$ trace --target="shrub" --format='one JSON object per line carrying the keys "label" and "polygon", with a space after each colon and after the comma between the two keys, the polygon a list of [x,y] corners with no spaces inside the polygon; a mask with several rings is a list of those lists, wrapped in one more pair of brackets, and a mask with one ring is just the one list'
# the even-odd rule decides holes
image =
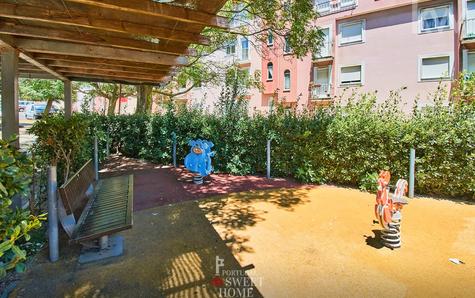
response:
{"label": "shrub", "polygon": [[32,162],[26,155],[9,145],[9,141],[0,141],[0,277],[4,276],[9,269],[15,269],[20,272],[25,270],[24,262],[28,254],[21,247],[22,242],[30,240],[30,231],[40,228],[41,224],[40,220],[45,220],[44,215],[38,216],[31,215],[29,211],[22,210],[18,208],[14,210],[11,206],[13,197],[19,195],[25,195],[28,191],[32,173]]}

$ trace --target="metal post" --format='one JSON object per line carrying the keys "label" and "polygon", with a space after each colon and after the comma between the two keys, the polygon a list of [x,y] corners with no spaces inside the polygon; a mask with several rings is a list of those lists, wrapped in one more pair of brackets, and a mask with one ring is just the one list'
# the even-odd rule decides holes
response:
{"label": "metal post", "polygon": [[106,144],[106,157],[108,158],[110,155],[110,148],[109,139],[107,139]]}
{"label": "metal post", "polygon": [[57,199],[56,195],[57,193],[57,166],[50,166],[48,169],[48,187],[47,191],[48,197],[48,228],[49,250],[49,254],[51,262],[56,262],[59,258],[59,251],[58,228],[58,222]]}
{"label": "metal post", "polygon": [[173,165],[176,169],[177,166],[176,153],[177,142],[176,137],[176,133],[174,132],[172,133],[173,147],[172,151],[173,161]]}
{"label": "metal post", "polygon": [[98,181],[99,179],[99,167],[98,144],[98,140],[96,135],[94,138],[94,162],[95,176],[95,180]]}
{"label": "metal post", "polygon": [[99,241],[99,245],[101,250],[106,249],[108,248],[109,244],[109,239],[107,235],[105,236],[100,237]]}
{"label": "metal post", "polygon": [[270,179],[271,177],[271,140],[267,140],[267,173],[267,178]]}
{"label": "metal post", "polygon": [[416,157],[414,148],[411,148],[410,150],[410,154],[409,179],[409,198],[413,198],[414,196],[415,176],[415,157]]}

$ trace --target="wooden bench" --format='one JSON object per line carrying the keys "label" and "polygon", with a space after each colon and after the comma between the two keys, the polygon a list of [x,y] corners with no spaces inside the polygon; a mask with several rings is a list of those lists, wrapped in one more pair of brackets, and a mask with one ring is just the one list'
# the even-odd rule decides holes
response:
{"label": "wooden bench", "polygon": [[93,163],[90,159],[83,167],[58,189],[59,193],[58,208],[59,217],[64,229],[69,236],[72,242],[80,243],[88,249],[82,252],[78,262],[82,263],[99,260],[107,257],[121,255],[123,251],[123,238],[118,236],[109,239],[109,235],[131,228],[133,223],[133,175],[108,178],[95,181],[95,172]]}

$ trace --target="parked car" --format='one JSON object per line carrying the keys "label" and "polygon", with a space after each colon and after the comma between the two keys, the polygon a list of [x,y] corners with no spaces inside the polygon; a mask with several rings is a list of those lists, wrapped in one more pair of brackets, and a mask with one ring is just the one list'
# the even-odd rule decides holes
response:
{"label": "parked car", "polygon": [[[25,114],[26,119],[30,119],[32,120],[37,119],[41,119],[43,115],[46,108],[46,104],[42,103],[43,104],[31,104],[27,106]],[[53,106],[52,106],[49,113],[50,114],[57,112],[57,109]]]}
{"label": "parked car", "polygon": [[20,100],[18,106],[19,113],[20,112],[24,112],[26,109],[28,105],[33,104],[33,102],[24,100]]}

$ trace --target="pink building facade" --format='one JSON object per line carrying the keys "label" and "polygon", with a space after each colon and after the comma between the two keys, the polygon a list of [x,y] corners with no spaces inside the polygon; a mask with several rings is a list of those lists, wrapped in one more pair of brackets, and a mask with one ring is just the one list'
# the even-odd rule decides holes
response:
{"label": "pink building facade", "polygon": [[[263,57],[262,62],[264,90],[261,109],[277,98],[286,105],[299,107],[324,105],[345,94],[375,92],[379,101],[386,99],[392,90],[400,90],[406,110],[410,110],[416,98],[422,106],[441,83],[449,91],[451,82],[461,70],[475,71],[475,53],[471,51],[475,27],[475,1],[462,0],[448,1],[413,1],[337,0],[316,0],[315,5],[320,16],[315,22],[325,33],[324,43],[319,53],[315,53],[302,59],[294,59],[285,49],[285,41],[281,41],[281,49]],[[272,71],[272,78],[268,77]]]}
{"label": "pink building facade", "polygon": [[[475,71],[475,0],[329,0],[315,0],[315,8],[320,15],[315,23],[325,32],[325,38],[319,53],[312,53],[301,59],[295,58],[283,38],[270,37],[266,43],[260,45],[258,50],[250,46],[248,58],[242,65],[252,71],[256,70],[261,71],[263,90],[250,90],[249,105],[251,111],[267,112],[272,109],[277,100],[287,106],[300,109],[320,105],[327,105],[344,94],[374,92],[380,102],[388,98],[391,91],[400,90],[406,112],[410,111],[416,98],[420,105],[425,105],[440,83],[450,91],[451,81],[462,71]],[[218,92],[211,87],[198,89],[198,94],[203,94],[208,103],[215,102]],[[241,49],[237,49],[235,54],[239,57]],[[191,94],[191,98],[196,98],[195,94]]]}

